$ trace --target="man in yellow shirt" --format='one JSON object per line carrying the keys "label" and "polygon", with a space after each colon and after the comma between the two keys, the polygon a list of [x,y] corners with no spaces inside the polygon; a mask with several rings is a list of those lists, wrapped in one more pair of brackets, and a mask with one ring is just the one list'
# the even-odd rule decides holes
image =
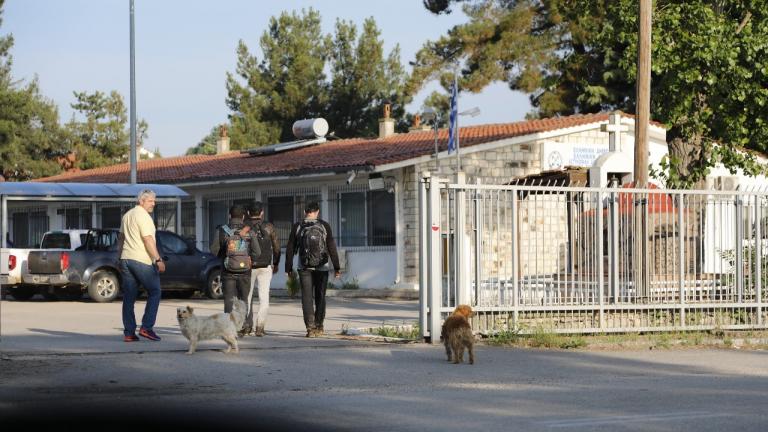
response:
{"label": "man in yellow shirt", "polygon": [[118,244],[119,266],[122,276],[122,291],[123,297],[122,314],[125,342],[134,342],[140,340],[136,335],[136,323],[134,311],[135,302],[138,295],[138,289],[139,283],[147,290],[148,296],[139,335],[153,341],[157,341],[161,339],[153,330],[161,298],[160,279],[159,274],[165,271],[165,265],[161,258],[157,248],[155,237],[155,226],[151,215],[156,203],[156,195],[152,190],[146,189],[140,192],[137,198],[138,204],[122,217],[120,233]]}

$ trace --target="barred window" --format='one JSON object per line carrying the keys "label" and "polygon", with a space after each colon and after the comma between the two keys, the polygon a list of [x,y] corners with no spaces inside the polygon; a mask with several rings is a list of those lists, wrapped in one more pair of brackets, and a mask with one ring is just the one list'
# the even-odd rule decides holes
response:
{"label": "barred window", "polygon": [[357,192],[339,192],[337,200],[338,205],[337,232],[336,236],[338,245],[342,247],[371,246],[390,246],[395,245],[395,207],[394,194],[387,191],[361,191]]}

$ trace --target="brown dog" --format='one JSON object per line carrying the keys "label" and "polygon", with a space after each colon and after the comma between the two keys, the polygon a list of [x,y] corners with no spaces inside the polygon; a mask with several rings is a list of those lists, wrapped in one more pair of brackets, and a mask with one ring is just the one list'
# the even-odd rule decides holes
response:
{"label": "brown dog", "polygon": [[469,320],[474,314],[470,306],[466,305],[459,305],[449,317],[444,321],[441,331],[441,337],[444,343],[448,360],[456,364],[463,362],[464,349],[468,349],[469,364],[474,364],[474,351],[473,353],[474,337]]}

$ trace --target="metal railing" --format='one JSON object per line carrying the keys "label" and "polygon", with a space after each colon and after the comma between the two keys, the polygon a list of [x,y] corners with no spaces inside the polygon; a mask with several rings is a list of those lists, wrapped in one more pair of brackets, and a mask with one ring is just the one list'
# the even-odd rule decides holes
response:
{"label": "metal railing", "polygon": [[473,326],[481,332],[515,331],[528,332],[543,328],[553,332],[570,333],[765,328],[765,285],[768,273],[768,193],[760,191],[692,191],[630,188],[626,187],[600,188],[541,185],[468,185],[460,177],[450,180],[426,176],[421,183],[421,272],[422,300],[421,327],[427,339],[440,325],[442,317],[459,304],[471,304],[477,313]]}

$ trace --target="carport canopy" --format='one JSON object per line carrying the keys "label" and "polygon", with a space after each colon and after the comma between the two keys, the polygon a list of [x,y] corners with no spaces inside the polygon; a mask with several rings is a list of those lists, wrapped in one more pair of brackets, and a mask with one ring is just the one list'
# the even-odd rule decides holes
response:
{"label": "carport canopy", "polygon": [[111,183],[55,183],[21,182],[0,182],[0,197],[1,211],[0,218],[2,241],[2,247],[6,247],[6,234],[8,230],[8,212],[7,201],[59,202],[70,201],[102,201],[106,199],[112,201],[135,202],[139,193],[146,189],[152,190],[156,195],[158,201],[175,201],[177,205],[177,223],[180,223],[181,199],[190,195],[176,186],[163,184],[133,184]]}

